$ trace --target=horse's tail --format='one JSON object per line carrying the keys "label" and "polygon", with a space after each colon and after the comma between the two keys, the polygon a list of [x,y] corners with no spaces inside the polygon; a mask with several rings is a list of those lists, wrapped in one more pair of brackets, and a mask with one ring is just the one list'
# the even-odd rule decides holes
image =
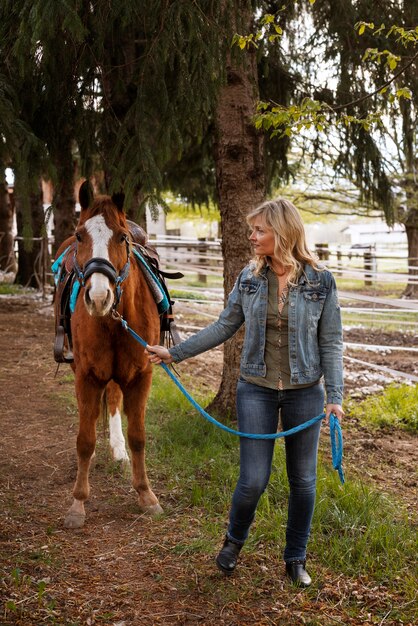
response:
{"label": "horse's tail", "polygon": [[107,385],[102,395],[101,410],[102,419],[104,424],[104,432],[108,433],[109,423],[109,415],[115,415],[118,411],[122,414],[122,401],[123,397],[122,392],[118,384],[111,380]]}
{"label": "horse's tail", "polygon": [[108,435],[109,427],[109,407],[107,393],[107,388],[106,386],[102,394],[100,405],[100,413],[99,417],[104,435]]}

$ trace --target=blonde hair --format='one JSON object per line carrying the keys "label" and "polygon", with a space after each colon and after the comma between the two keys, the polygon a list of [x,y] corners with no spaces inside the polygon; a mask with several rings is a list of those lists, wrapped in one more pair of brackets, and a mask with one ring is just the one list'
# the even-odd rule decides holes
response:
{"label": "blonde hair", "polygon": [[[263,203],[249,213],[246,218],[248,224],[252,227],[255,218],[260,216],[267,227],[273,230],[275,241],[274,256],[280,260],[284,267],[290,268],[289,282],[295,284],[301,274],[306,263],[310,265],[316,270],[321,271],[325,268],[318,267],[318,258],[308,247],[302,218],[294,205],[289,201],[283,198],[278,198]],[[255,263],[255,274],[258,275],[267,263],[267,256],[257,256],[253,259]]]}

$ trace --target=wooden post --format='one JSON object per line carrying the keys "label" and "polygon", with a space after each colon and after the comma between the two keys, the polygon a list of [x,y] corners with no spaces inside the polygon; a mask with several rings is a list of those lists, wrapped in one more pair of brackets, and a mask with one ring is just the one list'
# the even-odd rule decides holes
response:
{"label": "wooden post", "polygon": [[369,286],[373,285],[373,278],[372,274],[367,273],[369,272],[373,272],[376,260],[372,250],[372,246],[369,246],[369,249],[364,251],[364,259],[365,281],[365,286]]}
{"label": "wooden post", "polygon": [[315,246],[316,252],[318,256],[318,259],[321,260],[328,261],[329,259],[329,244],[327,243],[316,243]]}
{"label": "wooden post", "polygon": [[[207,239],[204,237],[198,238],[199,243],[198,245],[198,249],[199,253],[204,255],[206,253],[207,255],[207,251],[208,249],[206,243],[205,244],[206,240]],[[206,284],[207,282],[207,277],[206,273],[199,272],[198,275],[198,281],[203,283]],[[203,256],[202,258],[198,258],[198,265],[202,264],[204,265],[206,264],[206,260]]]}
{"label": "wooden post", "polygon": [[[178,250],[178,246],[173,245],[169,245],[171,246],[167,249],[167,263],[168,261],[172,264],[176,264],[178,261],[176,254]],[[179,237],[180,239],[181,234],[181,230],[176,228],[177,229],[166,229],[166,233],[168,236],[172,236]],[[172,240],[168,239],[167,241],[169,242]],[[172,254],[170,257],[170,250]]]}
{"label": "wooden post", "polygon": [[339,246],[338,245],[336,254],[337,256],[337,269],[340,270],[342,269],[342,262],[341,264],[342,256],[341,247]]}

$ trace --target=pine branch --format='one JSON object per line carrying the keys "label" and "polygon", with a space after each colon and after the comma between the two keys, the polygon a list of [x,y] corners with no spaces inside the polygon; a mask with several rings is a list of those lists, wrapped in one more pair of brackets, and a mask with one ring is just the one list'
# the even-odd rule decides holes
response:
{"label": "pine branch", "polygon": [[380,92],[385,89],[399,76],[405,72],[408,67],[410,67],[415,60],[418,56],[418,50],[407,64],[394,74],[392,78],[376,89],[371,93],[365,95],[360,98],[344,104],[334,107],[327,105],[334,112],[341,110],[360,103],[374,96]]}

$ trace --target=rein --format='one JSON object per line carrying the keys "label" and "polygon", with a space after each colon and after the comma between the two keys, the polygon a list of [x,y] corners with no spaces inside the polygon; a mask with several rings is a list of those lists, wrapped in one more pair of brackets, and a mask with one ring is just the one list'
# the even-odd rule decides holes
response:
{"label": "rein", "polygon": [[[288,430],[269,434],[256,434],[240,432],[221,423],[208,414],[192,397],[173,373],[166,364],[162,362],[161,366],[183,394],[205,419],[219,428],[236,436],[254,439],[277,439],[295,434],[309,427],[325,418],[325,412],[307,421],[302,424]],[[341,425],[337,417],[331,413],[330,418],[330,432],[332,459],[333,468],[337,470],[341,483],[344,484],[345,480],[342,466],[343,448],[343,442]],[[129,326],[124,318],[115,310],[112,310],[112,317],[116,320],[121,322],[123,328],[130,333],[133,338],[145,348],[148,343],[141,337]]]}

